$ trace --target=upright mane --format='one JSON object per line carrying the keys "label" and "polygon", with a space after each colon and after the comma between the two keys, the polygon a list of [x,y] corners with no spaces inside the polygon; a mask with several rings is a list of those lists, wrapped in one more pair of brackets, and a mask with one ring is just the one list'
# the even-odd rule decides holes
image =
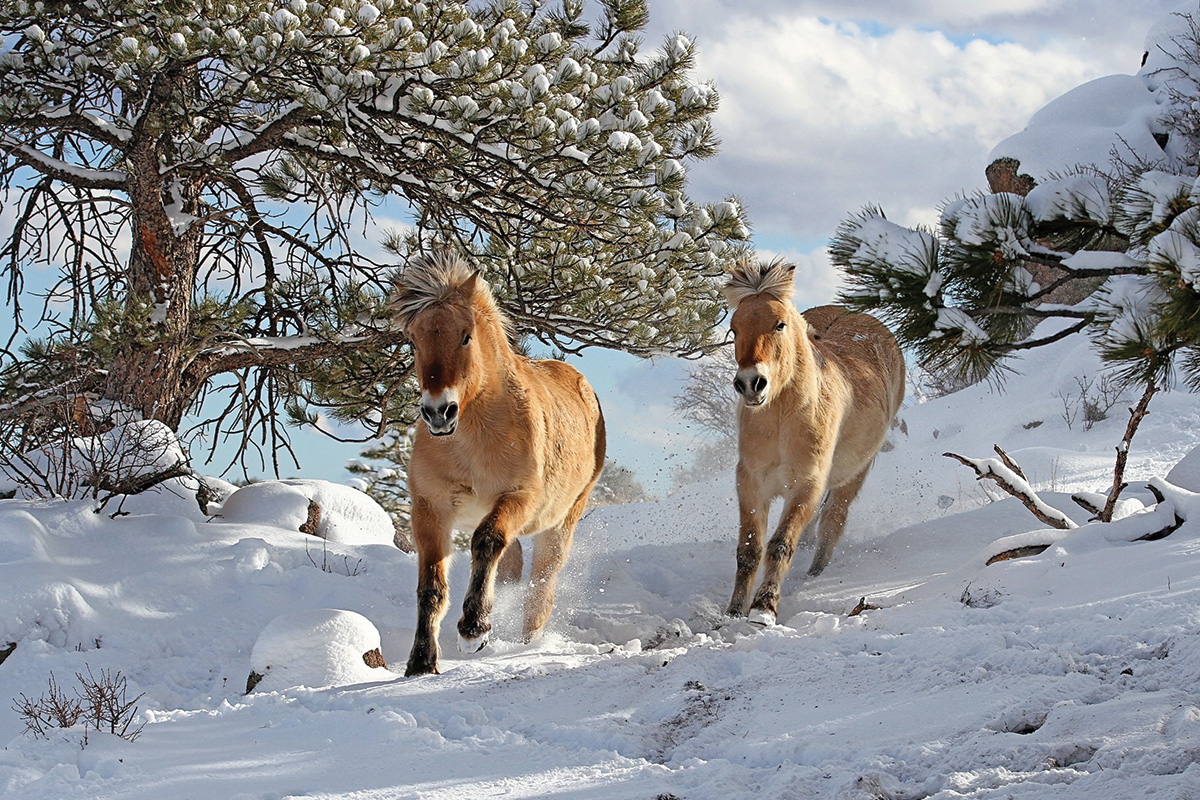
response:
{"label": "upright mane", "polygon": [[796,265],[777,259],[767,262],[744,259],[736,263],[729,271],[729,280],[723,290],[730,307],[735,308],[744,299],[757,294],[768,294],[783,302],[789,301],[794,291],[793,276]]}
{"label": "upright mane", "polygon": [[478,271],[473,269],[456,253],[446,249],[438,249],[426,254],[421,254],[410,259],[396,281],[394,294],[390,305],[400,329],[406,329],[417,315],[431,306],[447,301],[452,295],[466,284],[473,283],[473,292],[470,298],[476,311],[493,318],[503,330],[506,339],[511,339],[511,322],[500,310],[488,285],[477,278]]}

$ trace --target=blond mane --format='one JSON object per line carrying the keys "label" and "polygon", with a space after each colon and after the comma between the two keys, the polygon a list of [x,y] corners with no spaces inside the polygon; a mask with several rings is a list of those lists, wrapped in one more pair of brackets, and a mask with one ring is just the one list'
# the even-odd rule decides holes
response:
{"label": "blond mane", "polygon": [[794,292],[793,274],[796,265],[777,258],[769,262],[754,262],[749,259],[743,259],[735,264],[729,271],[729,280],[723,289],[726,298],[730,307],[734,308],[745,299],[756,294],[768,294],[783,302],[789,301]]}
{"label": "blond mane", "polygon": [[[395,283],[395,293],[389,305],[400,328],[406,330],[417,315],[431,306],[444,302],[478,274],[458,254],[446,249],[438,249],[426,254],[421,254],[410,259]],[[506,339],[511,339],[511,322],[500,310],[488,285],[483,280],[476,280],[471,300],[476,311],[494,318],[504,331]]]}

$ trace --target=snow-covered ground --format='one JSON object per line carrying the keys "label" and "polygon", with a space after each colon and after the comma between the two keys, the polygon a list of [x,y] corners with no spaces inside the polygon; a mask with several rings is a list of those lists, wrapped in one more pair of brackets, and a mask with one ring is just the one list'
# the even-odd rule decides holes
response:
{"label": "snow-covered ground", "polygon": [[[802,578],[809,552],[801,551],[780,608],[781,626],[763,630],[721,616],[732,581],[735,519],[732,480],[725,476],[657,502],[596,509],[582,522],[548,635],[534,644],[519,644],[519,598],[500,594],[494,644],[477,656],[456,654],[452,613],[443,628],[443,675],[401,678],[415,619],[415,558],[394,548],[378,510],[329,484],[290,482],[243,489],[210,519],[184,491],[139,495],[115,519],[83,502],[0,501],[0,644],[17,643],[0,670],[0,797],[9,798],[569,798],[1197,798],[1200,794],[1200,509],[1189,492],[1173,493],[1173,510],[1190,521],[1159,542],[1128,541],[1156,524],[1136,514],[1114,525],[1047,533],[1015,499],[993,501],[971,473],[940,453],[988,457],[995,442],[1005,446],[1051,503],[1083,524],[1085,516],[1065,492],[1106,489],[1131,397],[1089,430],[1065,424],[1062,395],[1079,392],[1076,377],[1097,377],[1099,365],[1083,344],[1070,339],[1029,358],[1001,393],[980,387],[905,409],[890,450],[881,455],[832,564],[818,580]],[[121,671],[140,698],[136,741],[74,728],[33,738],[9,702],[40,697],[51,674],[69,691],[87,671]],[[1152,501],[1141,482],[1166,475],[1200,440],[1200,405],[1194,395],[1173,392],[1157,397],[1131,452],[1127,514]],[[988,557],[1015,544],[1057,541],[1040,555],[984,566]],[[301,533],[309,498],[321,501],[324,540]],[[389,670],[344,660],[378,645]],[[1186,461],[1171,478],[1200,491],[1200,470]],[[451,570],[453,602],[461,603],[466,558]],[[266,676],[246,695],[251,670]],[[875,608],[849,616],[861,597]]]}

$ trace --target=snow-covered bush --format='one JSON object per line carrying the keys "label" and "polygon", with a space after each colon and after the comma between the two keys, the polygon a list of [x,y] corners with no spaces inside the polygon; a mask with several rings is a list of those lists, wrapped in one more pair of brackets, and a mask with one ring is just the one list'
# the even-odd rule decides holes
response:
{"label": "snow-covered bush", "polygon": [[117,496],[136,494],[168,480],[192,475],[187,456],[176,434],[162,422],[152,421],[131,421],[89,436],[67,435],[59,440],[46,442],[28,451],[11,453],[0,459],[0,475],[6,490],[22,497],[81,499],[85,497],[104,502]]}

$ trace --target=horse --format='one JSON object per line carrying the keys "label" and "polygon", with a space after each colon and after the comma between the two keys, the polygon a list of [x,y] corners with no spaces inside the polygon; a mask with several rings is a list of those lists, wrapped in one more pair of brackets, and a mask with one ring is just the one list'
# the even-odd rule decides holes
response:
{"label": "horse", "polygon": [[452,530],[471,530],[469,583],[458,625],[460,650],[476,653],[488,643],[496,577],[519,580],[523,564],[518,537],[534,536],[531,574],[525,595],[523,633],[526,642],[538,637],[551,614],[559,572],[568,555],[576,527],[605,463],[605,423],[595,392],[578,371],[559,360],[533,360],[513,351],[510,322],[501,312],[488,285],[456,253],[437,251],[411,259],[397,280],[391,304],[397,325],[411,342],[420,389],[419,412],[425,425],[418,425],[409,467],[412,530],[419,561],[417,626],[405,676],[439,673],[437,634],[448,606],[447,563],[452,551]]}
{"label": "horse", "polygon": [[[894,335],[878,319],[831,304],[800,313],[792,302],[794,263],[741,261],[730,269],[724,292],[730,310],[737,370],[732,384],[739,397],[737,488],[739,527],[734,587],[727,614],[768,626],[775,622],[782,580],[787,573],[799,539],[818,515],[815,553],[807,575],[816,577],[829,564],[843,529],[850,504],[858,494],[904,397],[905,363]],[[769,507],[775,498],[783,498],[782,516],[768,544],[764,545]],[[762,579],[751,603],[751,590],[761,562],[764,566]]]}

